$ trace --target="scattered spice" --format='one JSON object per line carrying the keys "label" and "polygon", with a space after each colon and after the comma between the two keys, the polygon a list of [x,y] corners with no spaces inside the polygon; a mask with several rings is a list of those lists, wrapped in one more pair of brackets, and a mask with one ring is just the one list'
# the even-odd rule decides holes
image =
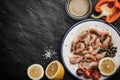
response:
{"label": "scattered spice", "polygon": [[51,46],[49,47],[51,48],[45,47],[45,54],[41,56],[45,57],[43,58],[45,59],[49,59],[53,58],[53,55],[55,59],[57,57],[55,55],[57,54],[54,49],[53,50]]}

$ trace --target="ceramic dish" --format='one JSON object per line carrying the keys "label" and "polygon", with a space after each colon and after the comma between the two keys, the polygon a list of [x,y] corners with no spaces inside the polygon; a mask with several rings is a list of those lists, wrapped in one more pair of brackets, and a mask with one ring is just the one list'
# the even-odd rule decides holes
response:
{"label": "ceramic dish", "polygon": [[[69,9],[69,5],[71,0],[66,0],[65,7],[66,12],[69,16],[70,17],[75,20],[79,20],[84,19],[88,17],[92,11],[92,4],[91,0],[87,0],[88,2],[89,8],[87,13],[82,16],[76,16],[71,13]],[[83,7],[84,7],[84,6],[83,5]]]}
{"label": "ceramic dish", "polygon": [[[88,20],[81,21],[72,26],[66,33],[63,39],[61,46],[61,55],[63,63],[65,67],[72,75],[78,79],[82,79],[83,80],[84,78],[85,77],[76,75],[76,70],[78,65],[77,64],[75,65],[71,64],[69,60],[69,58],[73,55],[71,51],[71,48],[72,40],[79,35],[77,34],[84,30],[86,30],[92,27],[95,27],[101,31],[103,31],[108,30],[112,36],[112,38],[114,46],[118,47],[116,55],[113,59],[115,60],[117,64],[116,67],[117,71],[116,69],[117,72],[120,64],[120,34],[119,32],[113,25],[105,23],[105,22],[101,20],[87,19]],[[103,80],[108,78],[111,76],[105,77],[106,76],[102,76],[101,75],[100,80]],[[88,80],[90,80],[89,78]]]}

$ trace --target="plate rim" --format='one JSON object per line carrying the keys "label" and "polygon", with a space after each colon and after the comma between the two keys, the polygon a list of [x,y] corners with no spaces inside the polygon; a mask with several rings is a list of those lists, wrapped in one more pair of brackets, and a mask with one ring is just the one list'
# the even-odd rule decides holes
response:
{"label": "plate rim", "polygon": [[[74,78],[79,79],[81,78],[79,78],[74,75],[73,74],[70,70],[69,72],[69,69],[67,67],[63,58],[63,52],[62,54],[63,50],[63,44],[65,40],[66,37],[71,30],[78,25],[85,22],[94,21],[100,22],[104,23],[108,25],[116,31],[119,36],[120,36],[120,32],[116,27],[111,24],[107,23],[103,20],[97,19],[84,19],[86,20],[79,21],[71,26],[65,33],[62,39],[61,45],[60,48],[61,55],[60,53],[62,61],[62,62],[66,69]],[[111,75],[104,80],[106,80],[113,76],[114,75],[116,74],[115,73],[118,73],[118,72],[120,69],[120,64],[117,70],[116,68],[116,71],[114,74],[112,75]]]}

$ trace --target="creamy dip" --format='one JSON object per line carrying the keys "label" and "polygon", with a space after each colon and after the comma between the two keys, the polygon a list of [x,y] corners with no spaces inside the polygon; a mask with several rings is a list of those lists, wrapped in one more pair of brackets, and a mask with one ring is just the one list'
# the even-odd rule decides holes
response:
{"label": "creamy dip", "polygon": [[69,4],[69,10],[72,15],[77,16],[82,16],[86,14],[88,12],[89,8],[89,4],[87,0],[71,0]]}

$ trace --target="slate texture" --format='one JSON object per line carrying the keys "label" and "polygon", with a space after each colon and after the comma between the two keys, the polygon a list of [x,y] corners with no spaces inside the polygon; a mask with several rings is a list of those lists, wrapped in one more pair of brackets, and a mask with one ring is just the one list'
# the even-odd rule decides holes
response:
{"label": "slate texture", "polygon": [[[44,68],[45,69],[48,64],[52,61],[57,59],[58,60],[62,62],[61,60],[60,51],[61,42],[66,31],[74,24],[79,21],[77,21],[72,19],[66,14],[65,9],[65,1],[67,0],[0,0],[0,67],[1,79],[6,80],[29,80],[28,76],[27,75],[27,67],[35,63],[41,64]],[[76,80],[78,79],[74,78],[66,69],[65,74],[65,75],[63,80]],[[113,23],[112,23],[120,32],[120,19],[119,19]],[[110,80],[120,80],[120,71],[113,76]],[[46,57],[45,54],[50,51],[53,55],[50,57]],[[97,0],[92,0],[93,7],[95,6]],[[48,80],[45,75],[42,80]],[[93,8],[93,12],[91,12],[96,14],[96,13]],[[90,18],[90,17],[91,16],[87,17]]]}

